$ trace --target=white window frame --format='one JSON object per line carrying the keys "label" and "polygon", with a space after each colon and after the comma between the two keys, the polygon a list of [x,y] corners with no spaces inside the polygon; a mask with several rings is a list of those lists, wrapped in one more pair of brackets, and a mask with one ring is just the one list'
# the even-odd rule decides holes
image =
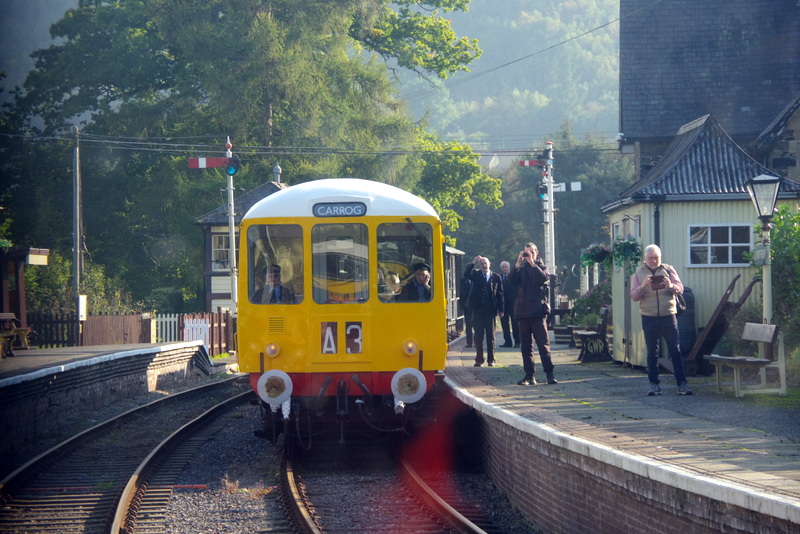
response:
{"label": "white window frame", "polygon": [[230,270],[229,253],[230,255],[229,244],[229,234],[212,234],[211,239],[212,243],[211,248],[212,260],[211,258],[212,270],[217,272]]}
{"label": "white window frame", "polygon": [[[713,254],[711,249],[714,248],[726,247],[728,251],[728,258],[732,257],[731,249],[734,247],[746,247],[748,252],[752,252],[753,248],[753,238],[754,232],[752,223],[733,223],[719,224],[696,223],[687,225],[687,249],[688,267],[693,268],[716,267],[743,267],[751,265],[750,261],[744,260],[740,263],[716,263],[710,261]],[[708,242],[704,244],[692,244],[692,228],[704,228],[708,229],[717,228],[728,228],[728,241],[725,243],[710,243],[710,233],[709,234]],[[747,229],[748,233],[748,238],[747,242],[739,242],[735,243],[731,241],[731,229],[735,227],[743,227]],[[692,251],[699,248],[705,248],[707,259],[707,263],[694,263]]]}

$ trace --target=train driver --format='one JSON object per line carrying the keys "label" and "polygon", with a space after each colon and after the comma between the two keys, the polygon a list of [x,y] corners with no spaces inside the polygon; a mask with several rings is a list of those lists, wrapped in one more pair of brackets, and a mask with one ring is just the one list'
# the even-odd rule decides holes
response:
{"label": "train driver", "polygon": [[263,288],[258,290],[254,295],[253,301],[257,303],[267,303],[271,304],[278,303],[295,303],[295,298],[293,292],[289,287],[282,285],[281,276],[281,267],[274,263],[267,268],[266,284]]}
{"label": "train driver", "polygon": [[420,262],[415,264],[412,268],[414,272],[414,277],[404,286],[397,300],[403,302],[429,302],[431,299],[431,283],[430,266],[425,263]]}

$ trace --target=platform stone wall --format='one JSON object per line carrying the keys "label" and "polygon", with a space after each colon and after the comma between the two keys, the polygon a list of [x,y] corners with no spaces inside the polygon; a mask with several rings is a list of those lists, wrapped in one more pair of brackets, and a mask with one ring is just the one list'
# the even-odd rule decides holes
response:
{"label": "platform stone wall", "polygon": [[767,496],[758,496],[736,487],[692,474],[685,470],[573,437],[488,405],[484,401],[456,396],[477,411],[480,422],[480,438],[474,441],[483,445],[483,464],[496,487],[536,526],[545,534],[561,533],[570,534],[616,532],[650,534],[654,532],[693,534],[728,532],[767,534],[796,532],[797,524],[782,515],[782,504]]}
{"label": "platform stone wall", "polygon": [[207,378],[210,368],[210,360],[202,344],[186,342],[167,347],[155,347],[151,350],[139,350],[123,357],[102,357],[54,369],[48,373],[38,372],[37,376],[6,385],[0,388],[0,454],[11,454],[53,432],[61,420],[82,417],[91,417],[91,412],[126,397],[133,397]]}

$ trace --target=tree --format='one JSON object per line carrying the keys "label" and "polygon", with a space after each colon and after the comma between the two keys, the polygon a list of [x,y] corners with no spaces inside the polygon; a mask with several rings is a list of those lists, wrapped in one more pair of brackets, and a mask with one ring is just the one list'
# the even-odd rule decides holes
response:
{"label": "tree", "polygon": [[411,72],[401,73],[407,95],[416,114],[427,118],[435,131],[445,138],[457,138],[479,148],[478,137],[491,139],[494,147],[517,148],[521,140],[541,139],[558,128],[565,119],[570,120],[582,132],[590,130],[613,135],[618,131],[619,45],[619,23],[611,23],[619,17],[619,0],[565,0],[553,2],[532,2],[528,0],[504,0],[500,2],[485,0],[472,2],[468,13],[455,12],[451,15],[452,25],[458,32],[478,38],[484,51],[479,59],[470,64],[470,73],[456,73],[435,89]]}
{"label": "tree", "polygon": [[[800,212],[793,211],[786,205],[781,205],[772,220],[773,227],[770,233],[771,240],[772,272],[773,284],[777,281],[779,290],[773,292],[773,323],[780,325],[785,337],[785,343],[790,350],[800,348]],[[760,234],[760,224],[758,230]]]}
{"label": "tree", "polygon": [[[56,313],[65,314],[74,312],[76,299],[72,284],[72,262],[56,251],[51,251],[47,266],[30,266],[25,270],[26,298],[28,312]],[[89,309],[92,314],[116,314],[142,311],[142,304],[134,305],[129,294],[123,290],[121,281],[107,275],[103,266],[96,265],[90,261],[86,263],[82,279],[82,291],[87,295]]]}
{"label": "tree", "polygon": [[458,212],[464,209],[473,209],[476,205],[476,201],[496,209],[502,206],[501,195],[501,181],[485,174],[477,161],[479,156],[468,146],[455,142],[442,142],[433,135],[420,133],[418,144],[424,150],[419,162],[422,167],[420,179],[411,191],[428,200],[440,216],[447,232],[457,231],[463,218]]}
{"label": "tree", "polygon": [[[286,180],[292,183],[333,176],[357,176],[389,182],[411,190],[425,168],[418,155],[395,148],[414,146],[418,127],[411,122],[388,75],[386,61],[440,77],[464,68],[480,52],[474,42],[457,39],[435,9],[463,9],[467,0],[431,0],[419,6],[434,10],[421,15],[403,7],[394,13],[383,0],[348,0],[333,3],[320,0],[144,1],[84,0],[50,29],[60,43],[35,53],[36,65],[11,107],[0,118],[4,136],[2,173],[15,190],[10,204],[14,241],[70,251],[72,156],[76,141],[68,132],[73,124],[79,124],[86,244],[95,263],[125,282],[137,301],[147,298],[155,288],[178,290],[190,301],[202,293],[202,237],[192,220],[222,203],[218,192],[226,179],[220,171],[190,172],[185,162],[190,155],[221,155],[226,135],[230,135],[245,165],[236,178],[236,188],[251,189],[270,176],[278,152]],[[425,191],[435,198],[444,192],[429,178]],[[465,177],[474,171],[473,163],[463,160]],[[410,38],[421,30],[419,42]]]}

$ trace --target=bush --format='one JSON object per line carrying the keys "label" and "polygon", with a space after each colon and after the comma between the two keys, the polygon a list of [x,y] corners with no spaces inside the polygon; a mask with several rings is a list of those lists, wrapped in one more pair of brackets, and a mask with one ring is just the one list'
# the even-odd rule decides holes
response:
{"label": "bush", "polygon": [[578,325],[591,326],[595,326],[599,320],[599,312],[601,308],[611,306],[612,301],[611,296],[611,280],[607,278],[600,282],[575,301],[573,305],[574,312],[574,323]]}

